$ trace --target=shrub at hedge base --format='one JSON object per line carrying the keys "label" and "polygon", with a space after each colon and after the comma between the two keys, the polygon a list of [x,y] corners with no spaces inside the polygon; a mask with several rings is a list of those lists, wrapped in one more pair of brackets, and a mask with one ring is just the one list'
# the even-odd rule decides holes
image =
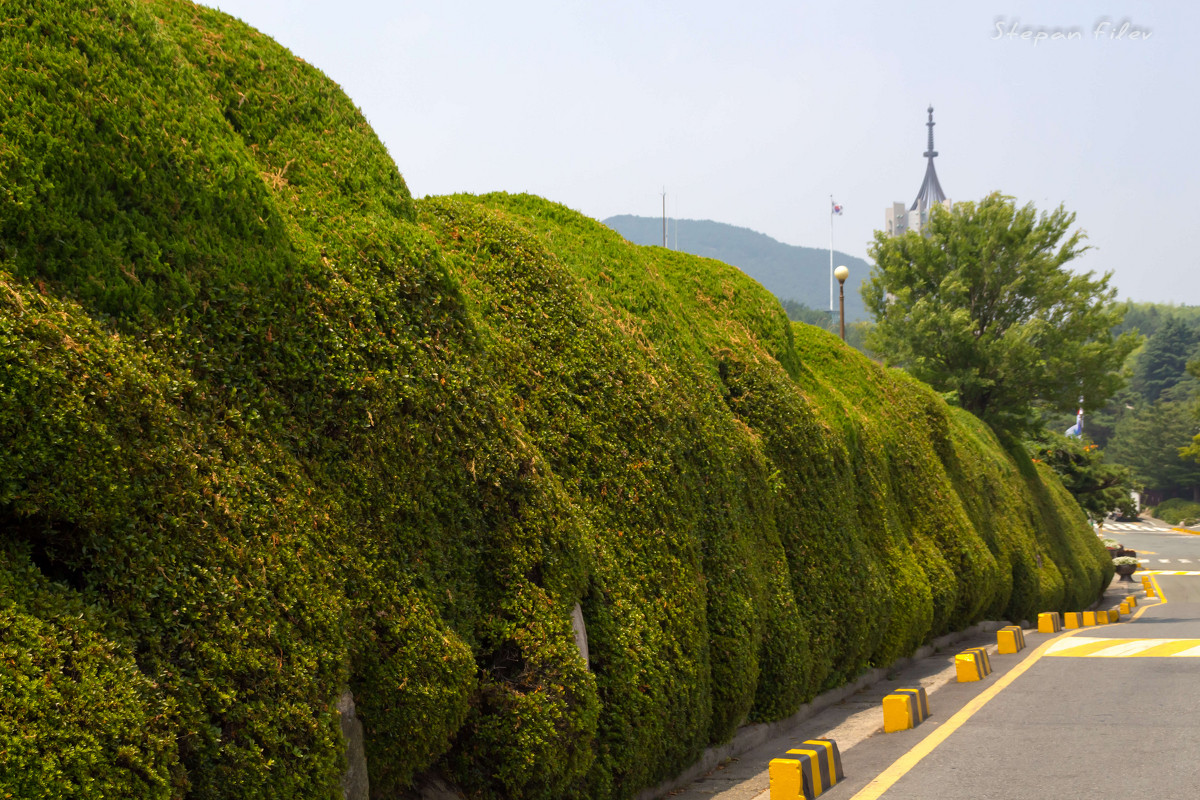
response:
{"label": "shrub at hedge base", "polygon": [[[818,329],[789,323],[775,299],[733,267],[665,250],[635,247],[583,215],[528,195],[413,199],[387,153],[348,99],[316,70],[226,14],[174,0],[98,0],[3,11],[0,142],[0,610],[0,792],[22,797],[337,798],[347,763],[335,703],[349,689],[362,719],[372,794],[391,798],[436,772],[477,798],[626,798],[675,774],[746,722],[782,719],[818,693],[976,620],[1084,607],[1111,578],[1112,566],[1081,512],[1050,473],[903,374],[879,368]],[[571,611],[581,605],[591,660],[577,651]]]}

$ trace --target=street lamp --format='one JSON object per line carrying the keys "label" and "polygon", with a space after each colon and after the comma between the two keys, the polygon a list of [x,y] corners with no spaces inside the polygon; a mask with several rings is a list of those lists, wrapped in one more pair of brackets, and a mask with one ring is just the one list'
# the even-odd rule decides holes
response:
{"label": "street lamp", "polygon": [[849,269],[843,265],[837,267],[834,272],[834,275],[838,281],[839,285],[839,304],[840,326],[840,335],[842,340],[845,341],[844,306],[844,284],[849,274]]}

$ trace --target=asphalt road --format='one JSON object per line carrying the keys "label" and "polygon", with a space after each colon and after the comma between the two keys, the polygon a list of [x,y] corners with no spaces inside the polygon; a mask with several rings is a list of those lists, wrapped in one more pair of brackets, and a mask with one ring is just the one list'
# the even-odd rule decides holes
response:
{"label": "asphalt road", "polygon": [[1147,520],[1136,523],[1106,523],[1102,529],[1103,536],[1116,540],[1129,549],[1136,550],[1143,569],[1200,571],[1200,534],[1188,534],[1172,530],[1164,523]]}

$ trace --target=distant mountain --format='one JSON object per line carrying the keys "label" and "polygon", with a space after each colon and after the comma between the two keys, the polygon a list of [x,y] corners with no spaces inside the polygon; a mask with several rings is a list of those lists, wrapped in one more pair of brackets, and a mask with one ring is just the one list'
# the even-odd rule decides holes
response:
{"label": "distant mountain", "polygon": [[[782,300],[796,300],[814,309],[829,309],[829,250],[784,244],[766,235],[749,229],[707,220],[669,220],[670,241],[673,248],[676,243],[676,228],[678,224],[678,249],[687,253],[715,259],[736,266]],[[860,292],[861,283],[869,276],[870,266],[865,260],[834,250],[834,265],[846,265],[851,273],[845,289],[847,323],[869,319]],[[619,215],[602,221],[632,243],[643,245],[662,245],[662,218]]]}

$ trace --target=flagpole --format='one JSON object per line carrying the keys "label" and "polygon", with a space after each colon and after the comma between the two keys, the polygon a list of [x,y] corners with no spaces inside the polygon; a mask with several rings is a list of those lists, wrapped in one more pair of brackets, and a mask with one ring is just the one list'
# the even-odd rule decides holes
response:
{"label": "flagpole", "polygon": [[833,227],[834,205],[833,196],[830,194],[830,248],[829,246],[830,260],[829,274],[830,280],[829,307],[831,318],[833,313],[833,233]]}

